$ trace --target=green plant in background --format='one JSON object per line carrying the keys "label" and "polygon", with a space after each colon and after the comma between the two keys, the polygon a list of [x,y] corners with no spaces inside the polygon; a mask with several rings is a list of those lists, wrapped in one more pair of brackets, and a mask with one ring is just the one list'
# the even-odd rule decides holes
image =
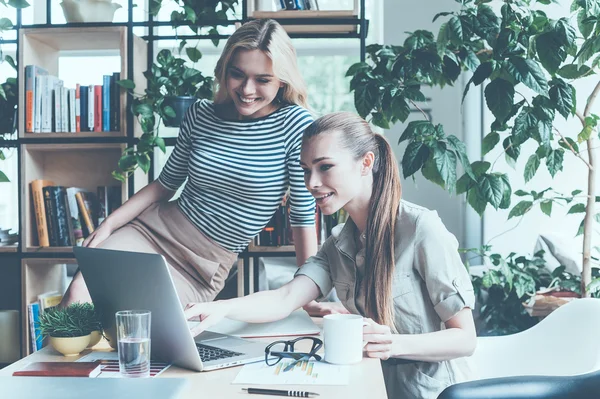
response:
{"label": "green plant in background", "polygon": [[[373,45],[367,47],[367,62],[354,64],[347,73],[358,113],[383,129],[408,118],[411,105],[419,109],[418,103],[426,100],[421,85],[441,86],[454,84],[463,71],[471,71],[472,75],[465,88],[463,98],[471,87],[487,82],[484,92],[487,107],[496,118],[482,144],[482,156],[501,144],[507,163],[514,167],[519,156],[529,158],[523,171],[525,182],[531,181],[543,162],[552,177],[562,170],[565,153],[577,157],[587,168],[589,186],[568,194],[558,193],[549,188],[539,192],[519,190],[513,193],[523,198],[515,205],[510,203],[513,191],[507,175],[494,170],[494,165],[480,161],[471,163],[467,157],[465,145],[453,135],[447,135],[442,125],[434,125],[423,112],[424,120],[409,122],[399,141],[408,143],[401,162],[405,179],[419,171],[428,179],[451,193],[466,194],[468,202],[481,216],[489,203],[495,209],[510,209],[509,218],[522,216],[538,206],[546,215],[551,215],[555,203],[569,205],[568,214],[585,214],[577,234],[583,234],[583,257],[582,290],[586,297],[592,280],[591,265],[591,242],[597,197],[595,186],[596,147],[595,142],[600,117],[591,111],[600,87],[600,81],[596,79],[582,111],[578,111],[573,81],[594,75],[600,63],[600,0],[574,0],[569,13],[558,19],[550,19],[543,10],[551,0],[504,0],[497,11],[488,5],[489,0],[458,0],[460,11],[439,13],[432,19],[445,18],[437,36],[426,30],[418,30],[410,34],[401,46]],[[566,119],[577,118],[582,128],[570,132],[561,132],[553,124],[559,116]],[[526,153],[524,144],[534,142],[536,149]],[[457,174],[458,162],[465,172],[460,178]]]}
{"label": "green plant in background", "polygon": [[[565,266],[558,267],[551,273],[547,270],[543,250],[536,252],[533,257],[519,256],[514,252],[505,257],[495,253],[490,253],[491,247],[486,246],[482,249],[470,249],[462,251],[489,259],[494,266],[483,273],[483,276],[473,276],[472,280],[475,291],[477,302],[482,304],[479,318],[483,323],[478,332],[479,336],[513,334],[527,329],[538,323],[539,319],[529,315],[523,305],[541,288],[547,288],[558,287],[560,291],[570,291],[581,295],[581,277],[565,271]],[[599,270],[594,267],[593,272],[594,277],[599,276]]]}
{"label": "green plant in background", "polygon": [[91,304],[74,303],[64,308],[55,307],[47,309],[41,313],[37,327],[40,331],[43,337],[49,336],[54,337],[78,337],[87,335],[96,330],[101,330],[101,326],[98,318]]}
{"label": "green plant in background", "polygon": [[[143,95],[133,98],[132,111],[141,126],[143,133],[136,147],[126,149],[119,161],[118,170],[113,172],[113,177],[123,182],[138,166],[147,174],[150,167],[150,157],[156,145],[164,152],[166,151],[164,140],[158,135],[158,130],[161,120],[175,117],[175,110],[169,105],[165,104],[165,98],[172,96],[191,96],[199,99],[204,98],[213,99],[213,78],[204,76],[199,70],[187,66],[184,59],[174,56],[170,50],[164,49],[158,53],[157,57],[150,70],[144,72],[147,82],[147,87]],[[131,90],[135,90],[135,83],[130,80],[122,80],[117,83],[122,87]]]}
{"label": "green plant in background", "polygon": [[[4,161],[5,157],[2,146],[2,142],[4,139],[4,135],[8,135],[14,133],[15,129],[15,122],[17,98],[16,78],[7,78],[5,82],[0,84],[0,161]],[[16,64],[13,58],[8,55],[4,55],[1,47],[2,41],[2,33],[13,28],[13,24],[11,20],[7,18],[0,18],[0,63],[6,62],[16,70]],[[0,3],[5,7],[12,7],[16,9],[26,8],[30,4],[24,0],[0,0]],[[0,170],[0,183],[5,182],[9,182],[9,178]]]}

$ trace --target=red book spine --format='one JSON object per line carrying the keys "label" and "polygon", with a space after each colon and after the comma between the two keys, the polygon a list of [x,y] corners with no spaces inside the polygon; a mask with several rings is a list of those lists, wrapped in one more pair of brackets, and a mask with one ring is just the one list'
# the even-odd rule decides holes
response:
{"label": "red book spine", "polygon": [[102,132],[102,85],[95,85],[94,88],[94,132]]}

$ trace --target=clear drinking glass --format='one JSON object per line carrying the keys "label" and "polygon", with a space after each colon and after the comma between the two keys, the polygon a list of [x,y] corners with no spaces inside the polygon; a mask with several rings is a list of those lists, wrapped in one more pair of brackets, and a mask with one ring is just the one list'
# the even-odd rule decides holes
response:
{"label": "clear drinking glass", "polygon": [[120,372],[124,377],[137,378],[150,377],[150,354],[151,347],[150,343],[151,319],[151,312],[146,310],[125,310],[116,312],[116,323]]}

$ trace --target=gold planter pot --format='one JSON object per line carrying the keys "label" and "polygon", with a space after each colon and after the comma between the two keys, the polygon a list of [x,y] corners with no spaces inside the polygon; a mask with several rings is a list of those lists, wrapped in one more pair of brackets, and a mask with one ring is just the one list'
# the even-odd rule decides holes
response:
{"label": "gold planter pot", "polygon": [[85,336],[75,337],[50,337],[50,343],[57,351],[61,353],[65,356],[74,356],[78,355],[89,345],[90,341],[91,334]]}

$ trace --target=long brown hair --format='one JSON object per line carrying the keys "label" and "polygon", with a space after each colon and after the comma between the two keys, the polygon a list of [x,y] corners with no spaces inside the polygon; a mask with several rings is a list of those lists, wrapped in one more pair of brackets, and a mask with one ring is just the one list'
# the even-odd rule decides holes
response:
{"label": "long brown hair", "polygon": [[296,52],[288,35],[279,23],[270,19],[257,19],[245,23],[230,36],[218,61],[215,68],[215,103],[223,103],[229,100],[226,88],[227,69],[230,65],[236,50],[240,49],[249,50],[260,50],[271,59],[275,76],[285,85],[279,90],[277,98],[283,103],[299,105],[308,109],[306,85],[298,68]]}
{"label": "long brown hair", "polygon": [[365,275],[366,297],[366,314],[377,323],[387,325],[395,331],[392,295],[392,285],[395,262],[394,246],[395,240],[395,229],[401,195],[401,186],[397,162],[389,144],[382,135],[374,133],[368,123],[357,115],[349,112],[338,112],[326,115],[314,121],[305,131],[303,137],[303,146],[311,138],[323,133],[340,132],[340,146],[350,151],[356,160],[361,159],[368,152],[373,152],[375,156],[372,170],[373,176],[373,184],[367,219],[366,240],[366,268]]}

